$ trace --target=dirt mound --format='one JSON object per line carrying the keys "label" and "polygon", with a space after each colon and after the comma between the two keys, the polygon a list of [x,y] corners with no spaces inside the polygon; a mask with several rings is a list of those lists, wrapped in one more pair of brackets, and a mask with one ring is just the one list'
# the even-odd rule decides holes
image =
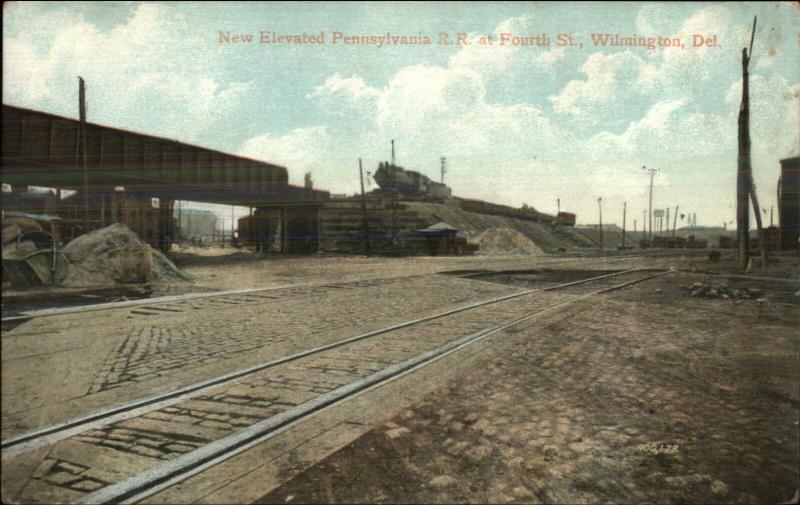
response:
{"label": "dirt mound", "polygon": [[477,244],[480,248],[477,254],[494,256],[501,255],[542,255],[545,253],[534,242],[518,231],[508,228],[491,228],[470,239],[470,243]]}
{"label": "dirt mound", "polygon": [[63,251],[70,264],[63,286],[71,287],[100,286],[120,284],[143,283],[151,282],[162,283],[190,281],[190,277],[183,273],[168,259],[161,253],[139,239],[137,234],[125,225],[119,223],[83,235],[73,240],[66,245]]}

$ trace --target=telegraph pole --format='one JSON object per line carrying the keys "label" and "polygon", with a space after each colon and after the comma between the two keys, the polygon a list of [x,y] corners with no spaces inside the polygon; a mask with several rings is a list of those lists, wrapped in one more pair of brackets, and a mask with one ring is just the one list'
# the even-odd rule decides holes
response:
{"label": "telegraph pole", "polygon": [[560,198],[557,198],[557,213],[560,214]]}
{"label": "telegraph pole", "polygon": [[600,249],[603,250],[604,248],[603,234],[602,213],[602,208],[601,204],[602,200],[602,196],[598,198],[599,216],[600,240]]}
{"label": "telegraph pole", "polygon": [[754,18],[753,30],[751,36],[750,55],[747,48],[742,48],[742,99],[738,119],[738,152],[737,175],[737,237],[739,252],[739,266],[743,269],[747,268],[749,261],[749,198],[752,187],[751,162],[751,142],[749,132],[749,74],[748,69],[755,32],[757,18]]}
{"label": "telegraph pole", "polygon": [[79,122],[80,126],[79,130],[81,150],[81,162],[83,175],[84,233],[88,233],[90,224],[89,182],[87,159],[86,120],[86,101],[85,82],[79,75]]}
{"label": "telegraph pole", "polygon": [[[363,233],[363,247],[365,255],[369,255],[370,251],[369,242],[368,215],[367,217],[367,206],[364,189],[363,172],[362,160],[359,157],[359,165],[360,181],[362,201],[363,223],[362,221]],[[394,163],[394,142],[392,139],[392,151],[393,165]]]}
{"label": "telegraph pole", "polygon": [[447,171],[446,168],[446,157],[442,156],[440,159],[441,167],[441,183],[444,183],[444,176]]}
{"label": "telegraph pole", "polygon": [[625,249],[626,237],[626,214],[627,202],[624,202],[623,211],[623,218],[622,239],[622,246],[623,250]]}
{"label": "telegraph pole", "polygon": [[395,165],[395,159],[396,161],[395,154],[395,142],[393,138],[391,141],[391,161],[392,165]]}
{"label": "telegraph pole", "polygon": [[672,237],[674,238],[676,235],[676,225],[677,223],[679,206],[676,206],[675,211],[673,223],[673,228]]}
{"label": "telegraph pole", "polygon": [[652,207],[653,189],[653,185],[654,177],[660,170],[656,168],[648,168],[643,165],[642,169],[650,174],[650,179],[649,202],[649,239],[652,240],[653,230],[653,216]]}

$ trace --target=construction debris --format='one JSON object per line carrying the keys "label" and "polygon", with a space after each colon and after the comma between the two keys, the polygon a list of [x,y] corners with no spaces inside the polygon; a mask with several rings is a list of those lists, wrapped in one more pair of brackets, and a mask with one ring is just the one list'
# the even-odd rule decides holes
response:
{"label": "construction debris", "polygon": [[52,223],[61,219],[53,216],[17,213],[4,213],[2,236],[2,256],[3,282],[15,287],[33,287],[54,285],[63,280],[66,269],[66,261],[58,248],[59,243],[57,229]]}
{"label": "construction debris", "polygon": [[138,235],[125,225],[118,223],[81,236],[68,243],[63,250],[71,266],[62,285],[70,287],[105,286],[119,284],[184,282],[192,279],[183,273],[164,255],[141,240]]}
{"label": "construction debris", "polygon": [[520,232],[509,228],[491,228],[486,230],[468,241],[479,246],[478,254],[483,255],[497,256],[502,255],[544,255],[544,251],[540,248],[532,241]]}
{"label": "construction debris", "polygon": [[700,282],[696,282],[689,286],[681,286],[682,291],[689,296],[716,299],[761,299],[764,294],[764,290],[753,288],[746,288],[738,289],[729,287],[727,284],[705,284]]}

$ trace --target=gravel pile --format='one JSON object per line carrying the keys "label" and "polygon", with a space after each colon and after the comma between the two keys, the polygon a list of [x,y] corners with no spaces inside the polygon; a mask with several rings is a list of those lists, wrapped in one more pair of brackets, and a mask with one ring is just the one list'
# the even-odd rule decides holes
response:
{"label": "gravel pile", "polygon": [[69,269],[62,285],[70,287],[82,287],[107,286],[120,284],[185,282],[192,279],[179,270],[169,259],[140,239],[136,233],[123,224],[115,224],[78,237],[67,244],[63,251],[69,261]]}
{"label": "gravel pile", "polygon": [[478,254],[483,255],[497,256],[508,255],[542,255],[545,253],[534,242],[518,231],[508,228],[491,228],[468,241],[479,246]]}
{"label": "gravel pile", "polygon": [[732,288],[726,284],[705,284],[700,282],[696,282],[688,286],[681,286],[681,288],[686,295],[690,296],[715,299],[758,299],[763,298],[764,291],[756,288],[741,288],[743,289]]}

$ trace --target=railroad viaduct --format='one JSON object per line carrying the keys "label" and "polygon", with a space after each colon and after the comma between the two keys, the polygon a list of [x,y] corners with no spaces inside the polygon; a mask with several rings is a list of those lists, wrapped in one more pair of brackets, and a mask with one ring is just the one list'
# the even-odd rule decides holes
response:
{"label": "railroad viaduct", "polygon": [[[151,244],[167,251],[176,236],[173,208],[176,201],[192,201],[250,207],[260,242],[274,244],[282,253],[315,253],[319,246],[318,210],[329,197],[329,192],[290,185],[285,167],[172,140],[77,120],[39,111],[3,104],[2,109],[2,165],[1,176],[4,187],[2,207],[4,211],[43,212],[59,215],[72,236],[116,222],[125,223]],[[26,193],[29,185],[58,189],[45,204]]]}

